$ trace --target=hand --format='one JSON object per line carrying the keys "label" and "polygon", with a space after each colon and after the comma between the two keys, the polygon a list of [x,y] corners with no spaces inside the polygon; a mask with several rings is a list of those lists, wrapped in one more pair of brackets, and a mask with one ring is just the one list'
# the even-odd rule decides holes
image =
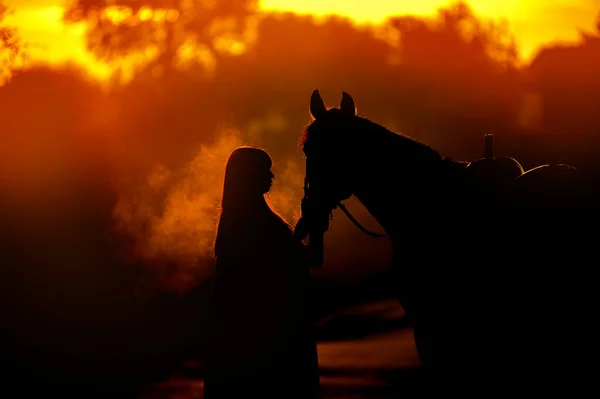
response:
{"label": "hand", "polygon": [[308,224],[305,218],[301,217],[298,221],[295,227],[293,234],[293,236],[299,239],[299,240],[303,240],[308,234]]}
{"label": "hand", "polygon": [[306,196],[302,198],[301,203],[301,214],[303,218],[305,216],[312,213],[310,208],[311,204],[308,198]]}
{"label": "hand", "polygon": [[328,230],[329,227],[330,215],[331,212],[327,212],[323,206],[315,201],[308,198],[309,197],[304,197],[301,202],[301,213],[304,225],[310,225],[311,231],[320,231],[324,232]]}

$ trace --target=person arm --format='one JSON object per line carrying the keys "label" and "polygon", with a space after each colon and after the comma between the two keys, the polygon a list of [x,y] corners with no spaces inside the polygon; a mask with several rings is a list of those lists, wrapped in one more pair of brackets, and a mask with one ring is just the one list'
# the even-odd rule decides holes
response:
{"label": "person arm", "polygon": [[[313,201],[310,201],[308,197],[304,196],[301,202],[301,206],[302,216],[298,221],[293,232],[293,236],[294,240],[302,244],[302,256],[305,265],[314,268],[318,268],[322,267],[324,254],[323,237],[329,226],[330,213],[324,213],[321,207]],[[308,246],[302,242],[308,237]]]}
{"label": "person arm", "polygon": [[313,268],[319,268],[322,266],[323,258],[323,252],[322,239],[316,242],[309,243],[308,245],[303,242],[309,235],[308,224],[305,218],[301,217],[297,223],[292,235],[292,237],[295,246],[297,246],[299,255],[302,259],[303,265]]}

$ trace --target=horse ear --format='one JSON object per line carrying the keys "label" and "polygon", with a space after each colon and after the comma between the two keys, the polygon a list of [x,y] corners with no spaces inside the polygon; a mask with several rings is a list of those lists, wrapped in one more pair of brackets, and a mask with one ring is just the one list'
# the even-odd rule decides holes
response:
{"label": "horse ear", "polygon": [[310,100],[310,112],[313,118],[317,119],[325,114],[327,110],[318,90],[318,89],[313,91]]}
{"label": "horse ear", "polygon": [[355,116],[356,114],[356,107],[353,99],[348,93],[344,92],[343,93],[343,94],[340,106],[341,111],[348,115]]}

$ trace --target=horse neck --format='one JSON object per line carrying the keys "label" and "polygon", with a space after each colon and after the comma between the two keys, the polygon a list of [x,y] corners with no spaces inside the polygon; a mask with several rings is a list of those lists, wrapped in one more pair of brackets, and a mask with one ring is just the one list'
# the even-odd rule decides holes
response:
{"label": "horse neck", "polygon": [[359,184],[354,193],[355,196],[385,231],[393,242],[400,234],[402,226],[401,217],[401,208],[400,201],[394,198],[393,187],[383,184],[371,184],[374,182],[370,182],[365,184]]}
{"label": "horse neck", "polygon": [[454,185],[454,177],[458,178],[464,167],[460,162],[440,159],[439,163],[421,165],[417,162],[390,166],[385,174],[374,171],[366,171],[363,178],[357,179],[354,194],[391,238],[394,247],[407,240],[407,237],[417,237],[428,232],[432,225],[438,224],[441,214],[448,211],[459,200],[448,188]]}

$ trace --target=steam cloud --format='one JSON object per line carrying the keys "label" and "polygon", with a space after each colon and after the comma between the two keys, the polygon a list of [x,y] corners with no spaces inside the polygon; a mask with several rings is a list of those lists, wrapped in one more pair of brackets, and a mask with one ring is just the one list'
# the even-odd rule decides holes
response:
{"label": "steam cloud", "polygon": [[[121,232],[134,238],[136,255],[146,260],[166,259],[166,264],[175,264],[181,284],[185,285],[211,275],[211,258],[219,212],[226,161],[235,148],[245,145],[251,145],[238,130],[229,129],[223,131],[217,141],[211,145],[201,144],[197,154],[189,164],[178,170],[172,170],[161,164],[156,164],[147,175],[145,181],[139,186],[131,187],[119,195],[113,214],[117,229]],[[268,194],[268,200],[273,208],[291,223],[295,223],[299,216],[299,206],[303,176],[300,163],[292,159],[283,160],[280,165],[275,158],[273,169],[277,177],[272,192]],[[164,269],[160,274],[167,277],[169,273]]]}

